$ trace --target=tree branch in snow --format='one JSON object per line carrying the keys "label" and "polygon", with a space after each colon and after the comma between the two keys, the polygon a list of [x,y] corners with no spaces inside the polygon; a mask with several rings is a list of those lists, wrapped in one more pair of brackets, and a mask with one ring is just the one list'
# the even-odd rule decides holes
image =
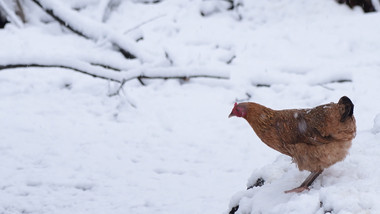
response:
{"label": "tree branch in snow", "polygon": [[145,4],[156,4],[161,2],[164,0],[137,0],[137,2]]}
{"label": "tree branch in snow", "polygon": [[187,81],[193,78],[203,78],[222,79],[229,79],[228,77],[224,76],[219,76],[203,74],[185,75],[179,75],[167,76],[163,74],[161,75],[163,76],[157,76],[159,75],[152,76],[141,74],[142,75],[133,76],[129,78],[123,80],[120,85],[119,88],[113,93],[109,95],[112,96],[119,95],[120,92],[124,86],[126,82],[136,79],[143,85],[145,86],[146,85],[143,81],[143,79],[164,79],[162,80],[175,79],[183,80]]}
{"label": "tree branch in snow", "polygon": [[61,2],[48,0],[31,0],[58,22],[76,34],[87,39],[97,40],[102,39],[106,39],[115,47],[128,59],[133,59],[137,58],[142,61],[151,61],[150,56],[146,54],[137,47],[134,41],[129,41],[129,39],[111,29],[103,23],[97,22],[87,17],[81,15],[77,12],[65,7]]}
{"label": "tree branch in snow", "polygon": [[237,205],[231,209],[229,213],[230,214],[234,214],[238,211],[239,207],[239,205]]}
{"label": "tree branch in snow", "polygon": [[165,16],[166,16],[165,14],[161,14],[161,15],[156,16],[141,23],[125,31],[123,34],[126,34],[136,29],[137,29],[142,26],[156,20]]}
{"label": "tree branch in snow", "polygon": [[43,10],[48,14],[55,20],[59,23],[64,26],[71,31],[76,34],[87,39],[91,39],[89,37],[84,34],[80,31],[76,29],[62,19],[58,16],[56,15],[52,9],[45,9],[43,5],[37,0],[31,0],[36,4]]}
{"label": "tree branch in snow", "polygon": [[16,13],[10,8],[8,6],[3,0],[0,0],[0,10],[2,10],[5,14],[9,21],[13,23],[17,26],[21,28],[22,26],[23,28],[23,24],[22,20],[20,20]]}
{"label": "tree branch in snow", "polygon": [[98,66],[102,67],[106,69],[109,69],[115,71],[119,71],[120,73],[121,70],[117,68],[113,67],[109,65],[107,65],[96,63],[89,63],[94,66]]}
{"label": "tree branch in snow", "polygon": [[163,68],[145,68],[133,69],[129,71],[124,71],[124,72],[107,69],[104,65],[99,67],[93,66],[90,64],[82,62],[68,62],[67,65],[39,64],[33,63],[0,65],[0,70],[20,68],[29,68],[33,67],[40,68],[60,68],[72,70],[96,78],[98,78],[118,83],[121,83],[117,91],[109,96],[119,95],[120,91],[124,86],[126,82],[137,79],[142,85],[146,84],[141,80],[146,79],[161,79],[165,80],[172,79],[176,79],[188,81],[189,79],[196,78],[228,79],[230,79],[226,73],[222,73],[219,75],[214,74],[209,71],[195,71],[191,72],[191,69],[184,69],[176,68],[175,71],[173,67]]}
{"label": "tree branch in snow", "polygon": [[115,82],[121,83],[123,82],[118,79],[114,78],[100,75],[92,73],[91,72],[80,69],[73,67],[62,65],[51,65],[33,64],[12,64],[8,65],[0,65],[0,70],[10,69],[21,68],[34,68],[32,67],[39,68],[60,68],[72,70],[77,72],[97,78],[103,79]]}
{"label": "tree branch in snow", "polygon": [[229,79],[229,75],[228,72],[219,71],[202,68],[186,68],[164,67],[160,68],[154,67],[143,67],[139,68],[133,69],[126,71],[123,77],[123,81],[127,82],[136,79],[144,80],[145,79],[161,79],[165,80],[172,79],[176,79],[183,80],[187,81],[192,78],[201,78],[224,79]]}
{"label": "tree branch in snow", "polygon": [[140,77],[137,78],[137,79],[142,86],[146,86],[146,85]]}
{"label": "tree branch in snow", "polygon": [[21,4],[19,0],[16,0],[16,5],[17,9],[16,10],[16,14],[19,16],[23,23],[26,23],[26,20],[24,11]]}
{"label": "tree branch in snow", "polygon": [[174,62],[171,57],[170,57],[168,52],[165,51],[165,57],[169,62],[171,66],[175,63]]}
{"label": "tree branch in snow", "polygon": [[371,0],[372,4],[376,11],[380,11],[380,1],[378,0],[372,0],[372,2]]}
{"label": "tree branch in snow", "polygon": [[105,22],[107,21],[110,16],[111,12],[117,8],[120,4],[120,0],[100,0],[98,6],[97,15],[98,13],[98,20],[104,23]]}
{"label": "tree branch in snow", "polygon": [[245,93],[246,97],[244,98],[239,98],[241,99],[236,98],[235,101],[236,102],[240,102],[238,103],[243,102],[248,102],[252,96],[250,93],[247,92]]}
{"label": "tree branch in snow", "polygon": [[236,57],[234,54],[230,59],[226,61],[226,64],[231,64],[232,62]]}

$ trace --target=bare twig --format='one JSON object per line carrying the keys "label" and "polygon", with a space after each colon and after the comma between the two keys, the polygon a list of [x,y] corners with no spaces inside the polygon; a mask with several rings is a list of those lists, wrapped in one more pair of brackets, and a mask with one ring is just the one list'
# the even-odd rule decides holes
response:
{"label": "bare twig", "polygon": [[120,83],[123,82],[120,80],[115,78],[99,75],[95,74],[88,71],[84,71],[84,70],[68,66],[62,65],[51,65],[33,64],[12,64],[8,65],[0,65],[0,70],[10,69],[21,68],[30,68],[34,67],[39,68],[60,68],[72,70],[77,72],[91,76],[95,78],[98,78],[107,80]]}
{"label": "bare twig", "polygon": [[16,14],[19,16],[23,23],[26,23],[26,20],[24,11],[21,4],[19,0],[16,0],[16,5],[17,7]]}
{"label": "bare twig", "polygon": [[165,79],[163,80],[173,79],[188,80],[192,78],[204,78],[221,79],[228,79],[228,78],[220,76],[218,76],[203,74],[205,75],[190,75],[186,76],[182,75],[166,76],[150,76],[142,75],[136,76],[126,79],[126,81],[129,81],[137,78],[144,79]]}
{"label": "bare twig", "polygon": [[168,52],[165,51],[165,57],[169,62],[171,66],[175,63],[174,62],[169,55]]}
{"label": "bare twig", "polygon": [[236,57],[234,54],[230,59],[226,61],[226,64],[231,64],[232,62]]}
{"label": "bare twig", "polygon": [[115,96],[120,94],[120,92],[123,88],[126,82],[127,81],[123,80],[118,88],[114,93],[110,93],[109,95],[110,97]]}
{"label": "bare twig", "polygon": [[141,77],[138,77],[137,79],[143,87],[144,86],[146,85],[143,81]]}
{"label": "bare twig", "polygon": [[121,70],[121,69],[113,67],[114,66],[107,65],[96,63],[89,63],[94,66],[98,66],[102,67],[106,69],[110,69],[111,70],[120,72]]}
{"label": "bare twig", "polygon": [[118,89],[113,93],[108,96],[114,96],[119,95],[120,92],[123,88],[126,82],[136,79],[143,85],[145,86],[146,84],[141,80],[146,79],[161,79],[166,80],[171,79],[188,80],[192,78],[204,78],[223,79],[228,79],[228,78],[220,76],[206,75],[191,75],[185,76],[181,75],[173,76],[155,76],[137,75],[139,76],[134,76],[127,79],[123,79]]}
{"label": "bare twig", "polygon": [[153,21],[163,17],[167,15],[163,14],[162,14],[157,16],[156,16],[145,21],[125,31],[123,34],[126,34],[136,29],[137,29],[142,26]]}

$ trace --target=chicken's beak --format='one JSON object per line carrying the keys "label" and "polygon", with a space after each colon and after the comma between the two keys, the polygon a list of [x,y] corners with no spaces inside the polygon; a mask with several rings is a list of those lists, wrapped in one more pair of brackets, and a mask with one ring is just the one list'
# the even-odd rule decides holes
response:
{"label": "chicken's beak", "polygon": [[233,113],[232,111],[228,117],[229,118],[233,117],[234,116],[235,116]]}
{"label": "chicken's beak", "polygon": [[235,108],[236,108],[238,104],[235,102],[234,107],[231,112],[229,116],[227,117],[230,118],[234,116],[238,116],[235,114]]}

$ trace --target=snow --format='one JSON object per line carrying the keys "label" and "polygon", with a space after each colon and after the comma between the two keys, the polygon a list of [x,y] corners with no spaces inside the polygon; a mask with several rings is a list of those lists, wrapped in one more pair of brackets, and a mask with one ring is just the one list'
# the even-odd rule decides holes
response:
{"label": "snow", "polygon": [[380,132],[380,114],[377,114],[374,119],[374,122],[372,130],[373,133],[376,134]]}
{"label": "snow", "polygon": [[[380,40],[380,13],[365,14],[329,0],[308,0],[242,1],[243,5],[232,11],[225,10],[225,5],[212,1],[163,1],[157,4],[144,4],[137,1],[122,1],[117,9],[111,12],[105,23],[100,24],[99,10],[104,10],[105,1],[45,1],[74,23],[79,15],[88,25],[78,22],[78,26],[89,30],[99,41],[88,40],[76,36],[53,22],[44,23],[33,17],[27,17],[32,21],[19,28],[11,24],[0,30],[0,65],[16,63],[64,64],[106,75],[119,80],[141,75],[201,75],[206,74],[230,78],[226,79],[193,78],[188,81],[170,80],[144,80],[146,86],[142,86],[137,80],[126,82],[119,96],[108,96],[118,85],[66,69],[52,68],[24,68],[0,70],[0,181],[0,213],[36,213],[40,214],[79,213],[228,213],[232,207],[239,205],[238,213],[380,213],[379,158],[380,103],[376,97],[380,88]],[[236,101],[253,101],[275,109],[306,108],[337,101],[344,95],[348,96],[355,105],[354,113],[357,123],[357,135],[346,159],[325,170],[307,192],[287,194],[283,192],[299,185],[308,175],[307,171],[300,172],[290,158],[273,151],[260,141],[246,122],[240,118],[227,118]],[[145,60],[125,60],[122,55],[111,48],[108,39],[115,40],[136,51]],[[113,72],[92,64],[107,64],[123,71]],[[245,190],[259,179],[265,179],[264,185]],[[143,39],[135,44],[129,36],[142,35]],[[127,34],[123,33],[148,20],[145,24]],[[79,12],[69,11],[69,6],[82,8]],[[118,36],[102,39],[105,33]],[[211,12],[206,16],[201,15],[202,9]],[[26,10],[33,10],[30,4]]]}
{"label": "snow", "polygon": [[302,120],[298,123],[298,128],[300,132],[300,133],[304,133],[307,129],[307,125],[305,120],[304,119],[300,119]]}

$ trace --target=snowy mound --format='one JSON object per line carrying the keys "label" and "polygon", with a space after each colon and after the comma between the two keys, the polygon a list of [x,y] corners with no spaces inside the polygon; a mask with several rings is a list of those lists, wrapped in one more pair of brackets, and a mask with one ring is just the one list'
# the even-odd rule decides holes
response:
{"label": "snowy mound", "polygon": [[325,170],[310,188],[310,191],[286,194],[284,191],[299,186],[309,173],[307,172],[300,172],[291,162],[290,158],[286,158],[282,156],[273,163],[258,170],[255,170],[248,182],[247,189],[238,193],[231,199],[230,206],[230,213],[299,213],[306,214],[318,213],[322,214],[327,213],[380,213],[380,205],[378,202],[380,198],[380,186],[378,179],[380,176],[380,170],[376,166],[380,159],[380,148],[378,145],[379,136],[366,132],[361,132],[355,140],[349,156],[343,161]]}

